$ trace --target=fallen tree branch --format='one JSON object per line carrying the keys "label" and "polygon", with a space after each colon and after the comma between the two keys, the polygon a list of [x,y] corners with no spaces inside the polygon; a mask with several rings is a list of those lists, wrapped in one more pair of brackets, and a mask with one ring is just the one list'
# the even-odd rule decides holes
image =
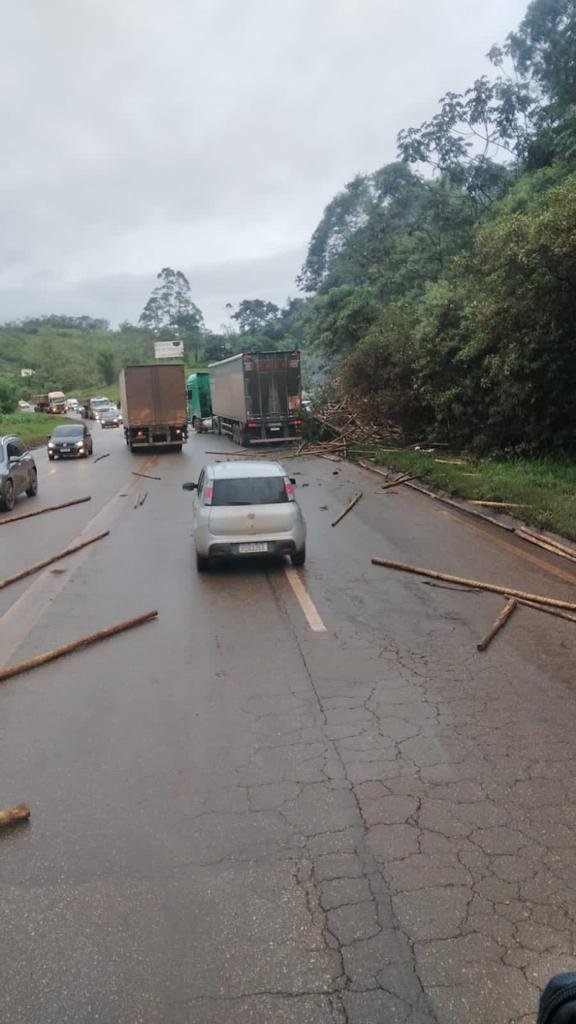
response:
{"label": "fallen tree branch", "polygon": [[500,613],[490,629],[477,645],[478,651],[485,651],[499,631],[500,631],[509,619],[517,607],[518,603],[516,599],[510,598]]}
{"label": "fallen tree branch", "polygon": [[104,453],[96,458],[95,460],[94,458],[94,463],[96,463],[103,459],[107,457],[109,457],[110,453]]}
{"label": "fallen tree branch", "polygon": [[28,820],[30,816],[30,807],[26,804],[22,803],[2,811],[0,811],[0,827],[5,827],[23,821]]}
{"label": "fallen tree branch", "polygon": [[26,672],[88,646],[156,618],[158,614],[157,610],[150,610],[142,615],[129,619],[57,648],[39,655],[19,664],[13,665],[0,671],[0,682],[19,674]]}
{"label": "fallen tree branch", "polygon": [[10,524],[8,523],[19,521],[40,515],[49,512],[69,507],[78,504],[87,502],[91,500],[91,495],[68,501],[63,503],[43,507],[43,508],[6,519],[0,520],[0,526]]}
{"label": "fallen tree branch", "polygon": [[331,526],[334,527],[349,513],[363,496],[363,492],[358,492],[346,507],[340,514],[332,523]]}
{"label": "fallen tree branch", "polygon": [[448,582],[471,587],[527,601],[533,604],[576,611],[576,603],[520,591],[515,589],[448,574],[425,568],[417,567],[406,564],[377,557],[371,559],[372,564]]}
{"label": "fallen tree branch", "polygon": [[158,476],[154,476],[149,474],[136,472],[137,471],[132,471],[132,475],[149,479],[158,480],[158,481],[162,479],[162,478]]}
{"label": "fallen tree branch", "polygon": [[58,554],[33,565],[15,575],[0,581],[0,590],[28,576],[40,571],[47,566],[72,554],[100,540],[109,535],[110,531],[106,530],[85,541],[79,543]]}

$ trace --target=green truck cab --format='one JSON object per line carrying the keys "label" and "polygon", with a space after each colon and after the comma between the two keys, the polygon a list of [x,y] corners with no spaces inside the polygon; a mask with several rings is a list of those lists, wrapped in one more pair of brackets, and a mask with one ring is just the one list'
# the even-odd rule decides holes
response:
{"label": "green truck cab", "polygon": [[199,434],[212,429],[212,407],[210,385],[210,372],[201,371],[191,374],[186,381],[188,413],[188,421]]}

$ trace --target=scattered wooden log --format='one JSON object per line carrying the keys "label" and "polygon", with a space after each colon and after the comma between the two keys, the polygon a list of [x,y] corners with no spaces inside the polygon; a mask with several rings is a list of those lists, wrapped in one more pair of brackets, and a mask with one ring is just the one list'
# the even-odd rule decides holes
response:
{"label": "scattered wooden log", "polygon": [[523,508],[530,507],[524,504],[510,502],[492,501],[488,500],[470,499],[471,504],[484,507],[501,508]]}
{"label": "scattered wooden log", "polygon": [[572,615],[568,613],[555,608],[545,607],[523,599],[518,599],[518,603],[524,606],[562,619],[568,621],[576,623],[576,615]]}
{"label": "scattered wooden log", "polygon": [[437,458],[433,461],[436,463],[451,465],[459,465],[459,466],[469,464],[465,460],[457,459],[454,460],[450,459],[443,459]]}
{"label": "scattered wooden log", "polygon": [[158,481],[162,479],[162,478],[158,476],[154,476],[149,474],[136,472],[137,471],[132,471],[132,475],[149,479],[158,480]]}
{"label": "scattered wooden log", "polygon": [[516,599],[510,598],[500,613],[490,629],[477,645],[478,651],[485,651],[497,634],[503,627],[517,608],[518,603]]}
{"label": "scattered wooden log", "polygon": [[571,611],[576,611],[576,603],[529,593],[511,588],[444,573],[426,568],[417,567],[404,563],[373,557],[371,563],[392,569],[460,585],[472,587],[490,592],[501,594],[509,598],[513,597],[533,603],[532,604],[564,609]]}
{"label": "scattered wooden log", "polygon": [[8,667],[0,671],[0,682],[12,677],[34,669],[73,652],[81,648],[87,647],[93,644],[156,618],[158,614],[157,610],[151,610],[143,614],[98,631],[94,633],[34,657],[26,661]]}
{"label": "scattered wooden log", "polygon": [[78,504],[87,502],[91,500],[91,496],[86,496],[54,505],[46,506],[40,509],[9,518],[0,520],[0,526],[38,516],[45,513],[73,506]]}
{"label": "scattered wooden log", "polygon": [[376,493],[381,493],[389,489],[408,482],[412,480],[417,479],[417,475],[405,475],[391,482],[387,483],[382,486],[381,491]]}
{"label": "scattered wooden log", "polygon": [[28,805],[24,803],[22,803],[2,811],[0,811],[0,827],[5,827],[30,819],[30,809]]}
{"label": "scattered wooden log", "polygon": [[524,526],[516,530],[516,535],[527,541],[545,549],[553,553],[572,561],[576,561],[576,550],[563,545],[551,539],[543,537],[534,533]]}
{"label": "scattered wooden log", "polygon": [[54,556],[37,563],[18,573],[1,581],[0,582],[0,590],[43,569],[47,566],[57,561],[69,556],[109,535],[110,531],[106,530],[96,535],[85,541],[79,543]]}
{"label": "scattered wooden log", "polygon": [[351,511],[362,497],[364,492],[358,492],[352,499],[346,507],[340,514],[332,523],[331,526],[334,527]]}

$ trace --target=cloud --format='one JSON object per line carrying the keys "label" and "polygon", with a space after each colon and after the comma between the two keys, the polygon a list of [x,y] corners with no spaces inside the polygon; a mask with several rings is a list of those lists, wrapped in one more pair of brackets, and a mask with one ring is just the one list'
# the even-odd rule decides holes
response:
{"label": "cloud", "polygon": [[433,5],[424,0],[244,0],[126,0],[31,0],[4,12],[0,102],[3,149],[0,178],[4,212],[0,252],[0,318],[73,308],[114,319],[137,316],[160,266],[171,265],[184,270],[192,279],[195,298],[212,326],[218,326],[218,305],[224,293],[241,299],[245,283],[250,294],[281,301],[293,290],[308,240],[331,196],[357,172],[372,170],[395,157],[396,132],[431,115],[443,91],[463,88],[487,68],[483,53],[519,21],[525,5],[514,0],[503,10],[499,0],[439,0]]}

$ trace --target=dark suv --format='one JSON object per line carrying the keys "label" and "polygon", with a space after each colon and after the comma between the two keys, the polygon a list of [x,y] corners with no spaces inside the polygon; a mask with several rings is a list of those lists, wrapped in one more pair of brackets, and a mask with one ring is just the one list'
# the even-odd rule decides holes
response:
{"label": "dark suv", "polygon": [[10,511],[14,508],[16,495],[24,492],[31,497],[36,496],[38,487],[36,466],[33,457],[22,441],[14,435],[0,436],[0,509]]}

